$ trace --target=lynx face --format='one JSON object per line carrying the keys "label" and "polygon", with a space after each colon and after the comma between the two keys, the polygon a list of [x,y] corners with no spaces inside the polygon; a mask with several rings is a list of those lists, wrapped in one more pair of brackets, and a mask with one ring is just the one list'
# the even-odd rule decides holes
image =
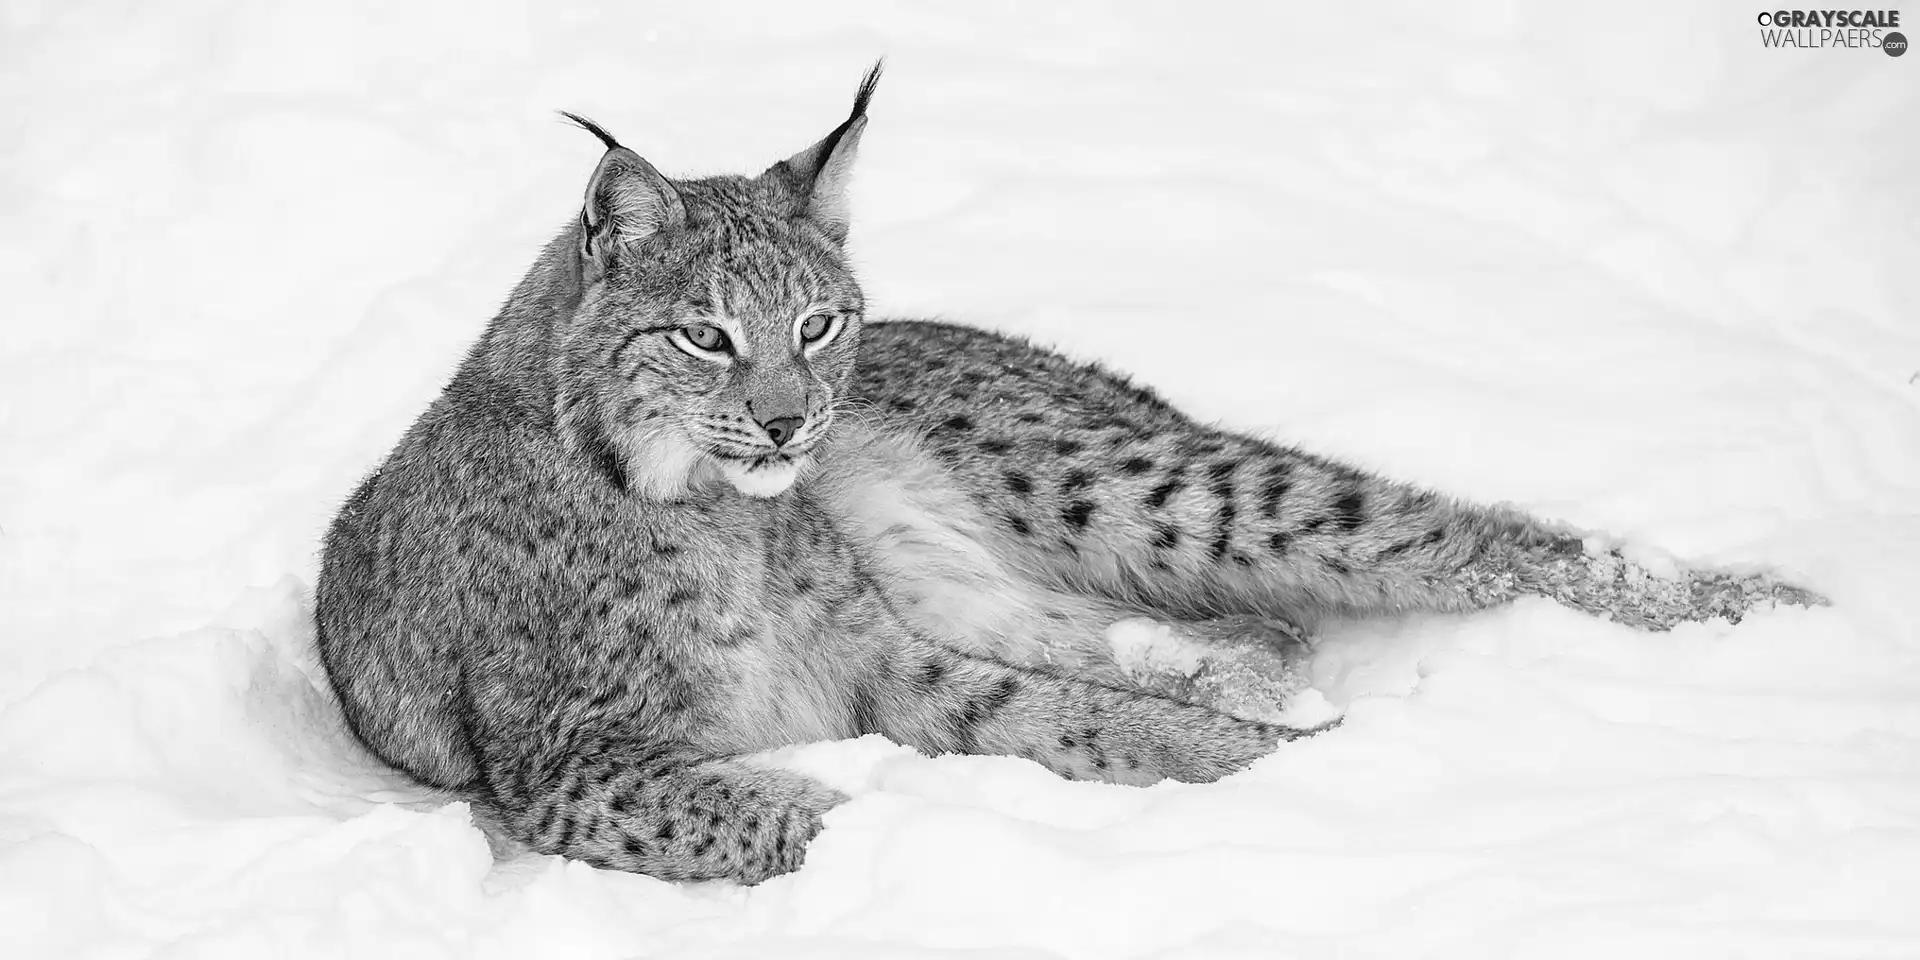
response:
{"label": "lynx face", "polygon": [[569,368],[555,414],[565,436],[632,494],[670,500],[722,479],[746,496],[774,497],[791,488],[832,426],[835,402],[847,393],[865,305],[841,249],[847,233],[846,188],[876,73],[863,85],[850,118],[817,144],[755,176],[671,181],[597,127],[574,117],[609,146],[591,182],[578,227],[582,298],[565,336],[562,363]]}
{"label": "lynx face", "polygon": [[[832,426],[835,401],[845,395],[856,354],[864,307],[860,289],[844,263],[838,244],[808,220],[790,221],[774,210],[704,209],[703,193],[754,196],[756,181],[676,184],[689,213],[684,229],[618,250],[603,279],[589,291],[579,316],[600,329],[596,341],[612,343],[606,371],[620,416],[615,423],[639,459],[697,475],[710,468],[748,496],[775,496],[790,488]],[[636,463],[634,472],[657,481],[663,479]]]}

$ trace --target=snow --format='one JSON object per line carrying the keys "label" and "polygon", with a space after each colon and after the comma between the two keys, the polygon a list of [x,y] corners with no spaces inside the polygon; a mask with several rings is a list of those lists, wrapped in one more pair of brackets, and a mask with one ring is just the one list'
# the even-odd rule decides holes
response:
{"label": "snow", "polygon": [[[1642,2],[1556,9],[1491,2],[1194,8],[1170,4],[918,5],[243,4],[22,0],[0,13],[0,712],[0,954],[12,958],[347,956],[1230,958],[1280,956],[1912,956],[1920,953],[1920,627],[1920,325],[1914,310],[1920,63],[1870,50],[1764,50],[1749,5]],[[463,805],[426,794],[370,760],[342,730],[312,653],[308,613],[319,531],[344,495],[424,405],[539,247],[571,215],[598,148],[550,111],[593,115],[671,174],[757,168],[810,142],[836,122],[869,60],[889,55],[856,181],[856,252],[875,307],[1021,331],[1135,373],[1196,413],[1467,497],[1508,502],[1693,563],[1779,569],[1836,601],[1649,636],[1533,601],[1471,618],[1418,617],[1332,626],[1311,663],[1312,694],[1345,720],[1222,783],[1134,789],[1064,782],[1014,758],[925,758],[877,739],[796,747],[777,756],[849,790],[800,872],[756,887],[682,886],[509,852],[497,863]]]}
{"label": "snow", "polygon": [[1144,618],[1130,618],[1116,622],[1107,628],[1105,637],[1119,667],[1132,676],[1148,676],[1161,673],[1190,677],[1205,665],[1204,646],[1177,636],[1169,625]]}

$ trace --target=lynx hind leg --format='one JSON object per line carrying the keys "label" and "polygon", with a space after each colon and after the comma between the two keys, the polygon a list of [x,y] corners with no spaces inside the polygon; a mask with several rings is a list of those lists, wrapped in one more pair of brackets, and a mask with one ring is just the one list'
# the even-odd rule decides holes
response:
{"label": "lynx hind leg", "polygon": [[1541,595],[1578,610],[1642,629],[1667,631],[1681,623],[1723,618],[1736,624],[1750,612],[1779,605],[1826,606],[1829,601],[1813,591],[1784,582],[1771,573],[1747,573],[1692,569],[1665,563],[1643,563],[1629,557],[1618,547],[1587,549],[1573,535],[1561,535],[1544,544],[1523,544],[1509,570],[1514,592]]}
{"label": "lynx hind leg", "polygon": [[1168,779],[1190,782],[1208,782],[1242,769],[1283,742],[1318,733],[1328,725],[1305,728],[1245,719],[1171,698],[1097,684],[972,657],[925,642],[903,643],[906,655],[891,673],[876,680],[860,710],[869,730],[928,752],[1018,756],[1037,762],[1064,777],[1142,786]]}
{"label": "lynx hind leg", "polygon": [[1753,611],[1771,609],[1778,605],[1811,607],[1829,605],[1825,598],[1809,590],[1783,582],[1770,573],[1745,573],[1705,570],[1686,570],[1674,579],[1661,578],[1614,552],[1588,560],[1590,581],[1596,588],[1582,593],[1583,609],[1641,628],[1666,631],[1684,622],[1697,622],[1720,618],[1736,624]]}
{"label": "lynx hind leg", "polygon": [[1232,617],[1204,621],[1166,622],[1144,618],[1125,619],[1112,624],[1104,634],[1129,685],[1207,707],[1244,719],[1277,722],[1292,720],[1298,696],[1310,686],[1307,664],[1313,648],[1303,632],[1285,622],[1249,617]]}

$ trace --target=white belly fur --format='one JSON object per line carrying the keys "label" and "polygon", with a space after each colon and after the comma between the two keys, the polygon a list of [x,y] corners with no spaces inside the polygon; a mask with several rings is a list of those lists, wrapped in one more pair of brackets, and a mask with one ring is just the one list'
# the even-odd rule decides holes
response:
{"label": "white belly fur", "polygon": [[856,420],[840,425],[832,455],[824,459],[819,484],[848,531],[866,542],[887,579],[891,594],[905,603],[921,628],[983,654],[1010,661],[1033,661],[1033,650],[1017,649],[1031,643],[1025,626],[1044,613],[1040,592],[992,554],[983,519],[965,494],[949,483],[945,467],[908,438],[886,434]]}

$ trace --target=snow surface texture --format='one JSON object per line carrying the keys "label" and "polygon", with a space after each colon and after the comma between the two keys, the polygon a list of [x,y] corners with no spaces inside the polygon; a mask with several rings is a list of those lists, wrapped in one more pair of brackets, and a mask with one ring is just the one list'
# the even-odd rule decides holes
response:
{"label": "snow surface texture", "polygon": [[[1509,3],[1117,8],[1081,2],[872,9],[817,2],[709,10],[694,4],[123,3],[21,0],[0,17],[0,956],[39,957],[1603,957],[1920,956],[1920,321],[1916,321],[1920,56],[1762,49],[1751,3],[1697,8],[1648,1],[1528,13]],[[1534,601],[1480,616],[1334,625],[1308,667],[1312,687],[1346,722],[1221,784],[1133,789],[1063,782],[1015,758],[923,758],[877,739],[796,748],[785,758],[850,790],[799,873],[756,887],[678,886],[540,857],[495,863],[464,808],[421,796],[345,736],[312,655],[308,611],[318,535],[336,505],[430,398],[544,240],[568,220],[600,148],[550,111],[584,111],[671,173],[759,169],[829,130],[875,54],[890,55],[856,181],[856,253],[877,313],[932,313],[1030,334],[1133,372],[1194,412],[1481,501],[1505,501],[1698,563],[1777,568],[1836,602],[1646,635]]]}

